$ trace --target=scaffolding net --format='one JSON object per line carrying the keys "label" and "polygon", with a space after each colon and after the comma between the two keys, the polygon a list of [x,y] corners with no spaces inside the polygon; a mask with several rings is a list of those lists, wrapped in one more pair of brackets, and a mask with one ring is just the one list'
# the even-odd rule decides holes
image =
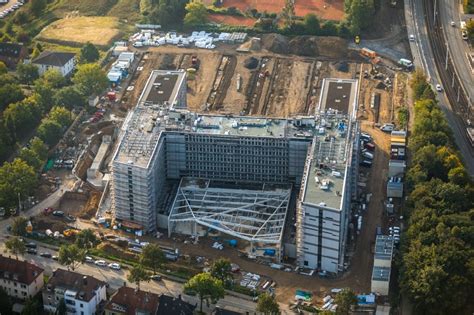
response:
{"label": "scaffolding net", "polygon": [[220,186],[205,180],[194,180],[183,178],[180,184],[168,218],[169,232],[175,232],[182,229],[177,228],[180,223],[193,222],[198,224],[247,241],[271,244],[280,244],[282,237],[287,212],[291,195],[291,185],[279,186],[265,184],[249,188],[242,185],[238,187]]}

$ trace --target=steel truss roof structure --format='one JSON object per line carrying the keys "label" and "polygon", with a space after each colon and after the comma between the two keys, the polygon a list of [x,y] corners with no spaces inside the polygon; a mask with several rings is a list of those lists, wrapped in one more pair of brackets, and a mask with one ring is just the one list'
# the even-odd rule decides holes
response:
{"label": "steel truss roof structure", "polygon": [[286,216],[291,196],[291,187],[279,188],[271,188],[267,185],[262,185],[260,190],[233,188],[227,188],[209,187],[209,181],[205,181],[205,185],[190,185],[181,181],[176,197],[172,206],[168,220],[169,232],[173,232],[175,226],[181,222],[193,222],[250,242],[260,242],[270,244],[280,244],[282,238]]}

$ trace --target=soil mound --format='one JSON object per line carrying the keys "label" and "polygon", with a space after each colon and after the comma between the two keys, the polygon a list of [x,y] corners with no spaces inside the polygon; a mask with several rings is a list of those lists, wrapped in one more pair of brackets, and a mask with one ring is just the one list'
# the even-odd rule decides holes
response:
{"label": "soil mound", "polygon": [[268,34],[263,37],[263,48],[269,51],[280,54],[292,54],[304,56],[310,56],[314,57],[319,56],[331,58],[347,58],[348,54],[348,46],[346,40],[338,37],[328,37],[306,36],[295,36],[290,40],[285,36],[278,34]]}
{"label": "soil mound", "polygon": [[278,34],[268,34],[263,37],[263,48],[269,51],[280,54],[288,54],[289,52],[289,44],[288,40],[285,36]]}

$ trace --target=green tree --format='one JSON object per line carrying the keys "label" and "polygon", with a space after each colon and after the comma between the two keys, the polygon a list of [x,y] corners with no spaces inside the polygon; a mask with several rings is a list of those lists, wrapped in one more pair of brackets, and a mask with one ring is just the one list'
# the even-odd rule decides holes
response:
{"label": "green tree", "polygon": [[86,105],[86,99],[81,93],[75,86],[67,86],[57,91],[54,97],[54,103],[59,106],[63,106],[67,108],[67,109],[71,109],[75,107],[82,107]]}
{"label": "green tree", "polygon": [[18,82],[17,78],[10,74],[6,73],[4,74],[0,74],[0,87],[2,87],[7,84],[13,84]]}
{"label": "green tree", "polygon": [[40,158],[37,153],[32,150],[32,149],[25,147],[21,149],[18,157],[36,170],[38,170],[42,165],[45,161]]}
{"label": "green tree", "polygon": [[20,314],[21,315],[36,315],[41,311],[39,308],[39,303],[37,299],[38,298],[32,297],[34,298],[29,298],[26,302],[23,309]]}
{"label": "green tree", "polygon": [[18,205],[18,198],[23,199],[30,195],[36,186],[38,180],[34,169],[21,159],[16,158],[12,163],[6,162],[0,167],[0,202],[3,206],[10,207]]}
{"label": "green tree", "polygon": [[218,258],[220,259],[215,260],[212,265],[210,270],[210,274],[214,277],[220,280],[226,285],[232,282],[233,278],[231,262],[227,259],[223,258]]}
{"label": "green tree", "polygon": [[16,139],[21,136],[25,135],[33,129],[36,124],[39,115],[38,108],[35,101],[31,98],[28,98],[19,102],[10,104],[5,110],[3,114],[3,122],[6,128],[11,132],[12,138]]}
{"label": "green tree", "polygon": [[128,281],[136,284],[138,290],[140,290],[140,282],[144,281],[148,281],[151,279],[146,271],[141,265],[137,265],[131,269],[129,274],[127,278]]}
{"label": "green tree", "polygon": [[48,81],[43,79],[35,80],[34,88],[34,92],[33,96],[42,112],[44,114],[48,112],[54,104],[53,95],[54,97],[54,92],[53,88]]}
{"label": "green tree", "polygon": [[73,78],[73,82],[78,85],[79,89],[85,96],[89,96],[95,94],[99,94],[105,90],[108,85],[108,80],[104,71],[96,64],[82,64],[84,65],[79,65],[76,73]]}
{"label": "green tree", "polygon": [[263,293],[259,295],[256,309],[257,311],[266,315],[273,315],[280,314],[280,310],[279,306],[274,297],[267,293]]}
{"label": "green tree", "polygon": [[37,79],[39,78],[39,74],[37,66],[36,66],[32,64],[19,64],[17,67],[16,72],[21,83],[25,84],[30,85]]}
{"label": "green tree", "polygon": [[57,121],[49,119],[44,119],[38,128],[37,132],[40,139],[50,146],[54,145],[61,139],[62,135],[62,127]]}
{"label": "green tree", "polygon": [[144,266],[152,269],[154,274],[156,272],[166,260],[165,256],[163,252],[160,247],[156,244],[151,243],[151,244],[146,245],[143,249],[142,253],[140,255],[140,261]]}
{"label": "green tree", "polygon": [[4,62],[0,61],[0,75],[6,74],[8,71],[8,69]]}
{"label": "green tree", "polygon": [[62,245],[59,250],[58,259],[59,263],[63,265],[67,266],[68,270],[71,269],[74,271],[80,264],[82,264],[85,258],[85,250],[84,250],[80,248],[75,244],[70,244],[72,245]]}
{"label": "green tree", "polygon": [[192,0],[192,1],[187,4],[186,3],[185,9],[187,13],[186,14],[184,18],[184,24],[187,26],[193,26],[202,25],[206,23],[207,23],[208,18],[208,14],[207,9],[203,3],[199,0]]}
{"label": "green tree", "polygon": [[57,315],[67,315],[67,307],[64,298],[61,298],[59,301],[58,306],[56,311]]}
{"label": "green tree", "polygon": [[[24,99],[25,96],[21,88],[17,84],[7,83],[5,84],[0,85],[0,110],[4,110],[9,104],[13,103],[18,102]],[[9,77],[4,77],[7,78]]]}
{"label": "green tree", "polygon": [[41,15],[46,7],[47,3],[47,1],[45,0],[31,0],[30,5],[30,11],[33,15],[37,17]]}
{"label": "green tree", "polygon": [[307,33],[312,35],[316,35],[319,33],[320,29],[320,24],[319,20],[315,14],[310,13],[304,16],[304,25]]}
{"label": "green tree", "polygon": [[199,295],[200,301],[200,312],[202,313],[203,302],[205,299],[208,304],[210,302],[214,303],[218,300],[224,297],[225,293],[224,287],[222,281],[211,276],[210,273],[201,273],[196,275],[187,281],[184,286],[185,290],[190,290],[195,292]]}
{"label": "green tree", "polygon": [[12,226],[12,230],[11,231],[13,235],[17,236],[21,236],[25,235],[28,221],[29,220],[25,217],[20,216],[15,218],[14,219],[11,226]]}
{"label": "green tree", "polygon": [[349,288],[345,288],[337,294],[335,298],[335,302],[338,306],[336,310],[336,314],[339,315],[348,315],[352,307],[356,305],[357,303],[357,298],[353,291]]}
{"label": "green tree", "polygon": [[99,244],[99,241],[94,232],[90,229],[85,229],[80,231],[76,236],[75,244],[80,248],[83,248],[87,250],[93,248]]}
{"label": "green tree", "polygon": [[62,127],[66,127],[70,125],[72,122],[72,114],[70,111],[63,107],[56,106],[51,109],[51,110],[48,117],[52,120],[58,122]]}
{"label": "green tree", "polygon": [[52,68],[50,69],[49,69],[43,73],[42,79],[49,83],[50,85],[53,89],[57,89],[65,85],[66,85],[66,80],[63,76],[58,70]]}
{"label": "green tree", "polygon": [[474,19],[469,19],[471,20],[466,21],[466,30],[468,34],[468,36],[471,41],[474,40]]}
{"label": "green tree", "polygon": [[80,53],[80,60],[85,63],[91,63],[95,62],[99,59],[100,55],[98,50],[95,45],[89,42],[86,43],[86,44],[82,46]]}
{"label": "green tree", "polygon": [[[5,246],[8,252],[14,255],[18,261],[18,255],[22,255],[26,252],[26,248],[24,242],[17,237],[12,237],[5,242]],[[26,224],[25,227],[26,229]]]}
{"label": "green tree", "polygon": [[30,145],[30,149],[38,155],[38,157],[42,160],[46,160],[46,159],[48,155],[48,148],[42,140],[37,137],[32,138],[29,143]]}
{"label": "green tree", "polygon": [[11,299],[5,290],[1,287],[0,288],[0,308],[2,311],[2,315],[4,314],[7,315],[11,315],[13,314],[12,309],[13,305]]}

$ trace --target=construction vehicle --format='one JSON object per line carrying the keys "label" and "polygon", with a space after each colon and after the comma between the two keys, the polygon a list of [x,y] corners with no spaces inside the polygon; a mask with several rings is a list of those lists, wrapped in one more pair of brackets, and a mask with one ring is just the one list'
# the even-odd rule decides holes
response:
{"label": "construction vehicle", "polygon": [[359,52],[362,57],[364,57],[369,58],[371,63],[373,64],[377,64],[380,62],[380,58],[378,57],[376,52],[370,49],[366,48],[362,48]]}

